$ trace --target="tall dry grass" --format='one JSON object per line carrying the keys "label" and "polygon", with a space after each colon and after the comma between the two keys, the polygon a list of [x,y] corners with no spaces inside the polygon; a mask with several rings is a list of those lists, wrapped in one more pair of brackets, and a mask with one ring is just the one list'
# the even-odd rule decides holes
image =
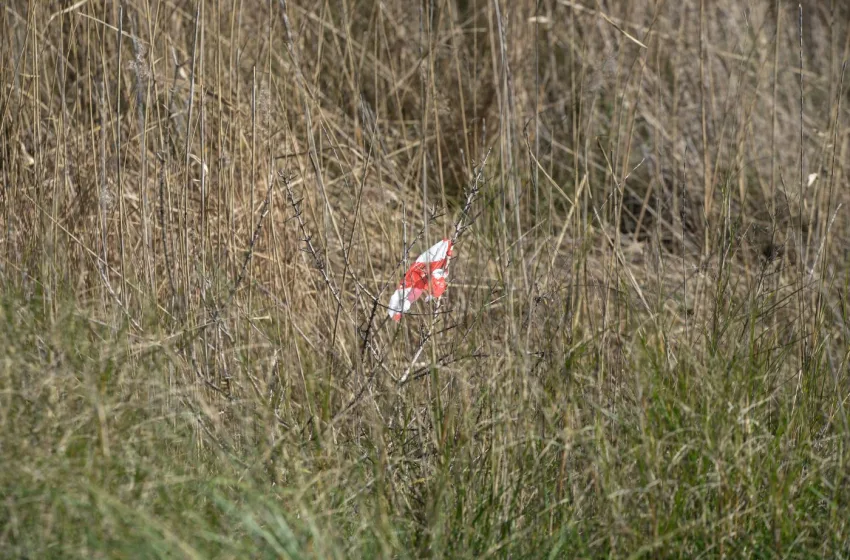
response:
{"label": "tall dry grass", "polygon": [[[0,199],[2,210],[0,358],[0,549],[4,556],[370,557],[621,556],[845,557],[850,553],[848,473],[848,193],[850,9],[839,0],[804,5],[782,1],[500,1],[162,2],[153,0],[30,2],[11,0],[0,7]],[[406,266],[436,239],[457,237],[447,297],[419,305],[396,326],[385,307]]]}

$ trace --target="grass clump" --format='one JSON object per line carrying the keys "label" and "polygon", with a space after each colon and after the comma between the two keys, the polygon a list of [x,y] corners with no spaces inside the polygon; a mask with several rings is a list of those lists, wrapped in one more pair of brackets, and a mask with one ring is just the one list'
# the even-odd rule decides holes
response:
{"label": "grass clump", "polygon": [[[126,2],[30,3],[12,0],[0,11],[0,182],[0,280],[0,554],[5,557],[347,558],[352,557],[846,557],[850,552],[847,289],[845,191],[850,134],[844,66],[850,14],[841,2],[807,10],[777,2],[650,2],[430,2],[415,9],[396,1],[354,3]],[[447,294],[438,302],[420,302],[397,325],[386,315],[389,296],[416,255],[443,237],[456,241]]]}

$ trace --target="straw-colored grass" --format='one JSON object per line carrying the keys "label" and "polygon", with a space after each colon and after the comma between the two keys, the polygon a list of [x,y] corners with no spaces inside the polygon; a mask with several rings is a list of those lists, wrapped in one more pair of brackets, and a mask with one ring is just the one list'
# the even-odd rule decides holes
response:
{"label": "straw-colored grass", "polygon": [[[710,557],[850,557],[850,453],[848,347],[850,103],[844,65],[850,54],[850,9],[839,0],[799,5],[781,0],[548,0],[310,1],[9,0],[0,5],[0,514],[0,557],[370,558],[375,557]],[[438,302],[420,302],[396,325],[385,307],[409,262],[440,238],[457,236],[447,295]]]}

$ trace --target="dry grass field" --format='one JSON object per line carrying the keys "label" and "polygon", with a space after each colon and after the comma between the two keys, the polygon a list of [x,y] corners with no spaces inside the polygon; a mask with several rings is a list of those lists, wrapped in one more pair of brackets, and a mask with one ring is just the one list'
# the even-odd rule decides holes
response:
{"label": "dry grass field", "polygon": [[[0,558],[84,558],[850,558],[850,217],[850,6],[842,0],[799,3],[781,0],[3,0],[0,17]],[[447,292],[440,300],[420,301],[397,324],[388,317],[388,300],[415,257],[442,238],[456,239]]]}

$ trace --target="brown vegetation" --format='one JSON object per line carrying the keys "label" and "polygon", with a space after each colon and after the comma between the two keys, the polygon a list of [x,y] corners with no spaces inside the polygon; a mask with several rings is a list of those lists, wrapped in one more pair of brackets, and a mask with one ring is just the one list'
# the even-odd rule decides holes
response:
{"label": "brown vegetation", "polygon": [[[35,332],[65,331],[69,315],[86,317],[82,335],[66,343],[22,337],[0,373],[0,405],[10,410],[46,398],[59,426],[90,413],[62,402],[77,390],[93,391],[140,419],[189,415],[190,436],[173,436],[174,469],[198,480],[247,476],[256,491],[314,485],[293,508],[336,535],[323,544],[303,532],[301,555],[322,555],[624,554],[644,550],[676,555],[847,554],[847,459],[848,330],[846,324],[850,96],[844,70],[850,51],[850,7],[839,0],[811,3],[719,0],[363,1],[10,1],[0,6],[0,273],[8,306],[30,309]],[[396,326],[384,308],[408,261],[462,225],[446,299],[420,304]],[[104,357],[72,367],[77,346],[103,347],[111,373],[92,384],[69,385],[62,371],[103,371]],[[105,425],[123,425],[94,406],[94,456],[110,455]],[[22,450],[27,414],[0,417],[9,449]],[[0,530],[0,543],[23,551],[37,541]],[[182,462],[219,462],[227,454],[234,469],[194,471]],[[8,500],[0,518],[26,517],[21,497]],[[121,501],[127,482],[117,475],[99,483]],[[349,517],[372,507],[368,531]],[[49,505],[31,519],[62,517]],[[66,538],[44,527],[44,543]],[[50,371],[44,387],[28,375]],[[22,355],[34,356],[32,371],[19,364]],[[808,514],[785,511],[788,502]]]}

